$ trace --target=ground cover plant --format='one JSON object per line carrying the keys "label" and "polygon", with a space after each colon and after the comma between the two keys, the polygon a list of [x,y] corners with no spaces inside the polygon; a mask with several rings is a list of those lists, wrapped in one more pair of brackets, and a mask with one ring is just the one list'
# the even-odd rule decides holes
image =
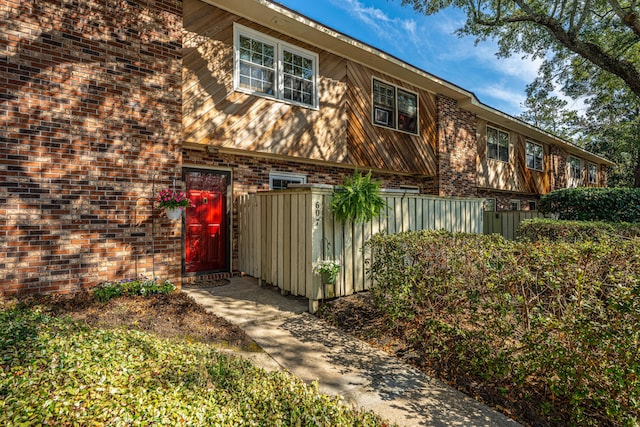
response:
{"label": "ground cover plant", "polygon": [[[0,424],[9,426],[30,425],[92,425],[133,426],[138,425],[261,426],[382,426],[386,424],[370,413],[354,411],[337,399],[319,394],[314,386],[306,385],[283,372],[266,372],[241,359],[221,353],[213,342],[249,347],[249,341],[240,330],[205,312],[181,292],[140,297],[117,297],[100,304],[89,293],[69,299],[59,297],[39,298],[25,302],[0,301]],[[222,332],[218,334],[207,325],[215,321]]]}
{"label": "ground cover plant", "polygon": [[[372,256],[371,269],[376,285],[368,296],[344,300],[323,308],[322,315],[363,338],[387,348],[399,356],[488,403],[528,425],[566,426],[570,425],[637,426],[640,419],[640,246],[631,241],[566,243],[562,242],[510,242],[497,235],[488,236],[441,232],[414,232],[387,236],[378,235],[371,240]],[[376,328],[365,326],[373,318]]]}

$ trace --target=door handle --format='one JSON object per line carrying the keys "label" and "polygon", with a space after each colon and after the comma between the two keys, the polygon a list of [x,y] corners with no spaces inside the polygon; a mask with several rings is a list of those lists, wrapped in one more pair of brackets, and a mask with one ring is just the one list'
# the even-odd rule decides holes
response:
{"label": "door handle", "polygon": [[208,203],[208,199],[207,197],[203,197],[202,202],[203,204],[207,204]]}

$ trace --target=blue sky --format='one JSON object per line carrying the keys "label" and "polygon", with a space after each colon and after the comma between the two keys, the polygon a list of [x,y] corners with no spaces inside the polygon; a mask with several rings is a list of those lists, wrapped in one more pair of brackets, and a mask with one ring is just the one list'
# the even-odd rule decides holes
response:
{"label": "blue sky", "polygon": [[321,23],[391,54],[413,65],[475,93],[481,102],[511,115],[520,114],[525,97],[525,87],[536,77],[539,63],[518,57],[500,58],[495,57],[497,49],[495,42],[490,41],[475,45],[472,37],[460,38],[452,33],[464,23],[464,16],[457,10],[448,10],[429,17],[419,14],[409,7],[400,7],[400,0],[277,0],[282,4]]}

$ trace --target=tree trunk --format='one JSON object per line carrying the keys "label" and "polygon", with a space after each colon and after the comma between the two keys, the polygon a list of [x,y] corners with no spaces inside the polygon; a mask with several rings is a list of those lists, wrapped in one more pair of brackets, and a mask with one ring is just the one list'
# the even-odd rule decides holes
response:
{"label": "tree trunk", "polygon": [[635,155],[633,172],[634,178],[634,187],[636,188],[640,188],[640,150],[636,150]]}

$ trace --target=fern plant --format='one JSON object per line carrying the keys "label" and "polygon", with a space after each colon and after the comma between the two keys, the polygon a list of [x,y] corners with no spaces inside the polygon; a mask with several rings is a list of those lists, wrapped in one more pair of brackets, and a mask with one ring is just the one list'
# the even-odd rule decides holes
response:
{"label": "fern plant", "polygon": [[342,221],[350,220],[354,223],[358,223],[367,222],[375,218],[380,216],[382,210],[387,206],[385,201],[380,194],[380,184],[371,178],[371,171],[365,175],[356,170],[352,176],[345,176],[343,180],[343,184],[334,190],[331,206],[337,220]]}

